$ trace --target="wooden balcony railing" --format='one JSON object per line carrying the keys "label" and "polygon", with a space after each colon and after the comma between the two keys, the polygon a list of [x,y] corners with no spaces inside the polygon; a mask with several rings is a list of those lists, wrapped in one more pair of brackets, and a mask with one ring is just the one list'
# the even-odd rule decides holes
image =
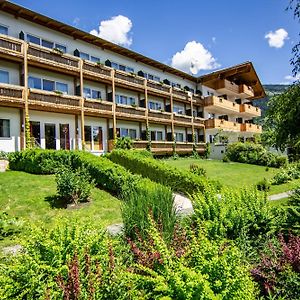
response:
{"label": "wooden balcony railing", "polygon": [[22,49],[22,42],[15,39],[7,36],[5,35],[0,35],[0,48],[4,48],[6,50],[12,51],[14,52],[21,53]]}
{"label": "wooden balcony railing", "polygon": [[167,112],[163,112],[157,111],[149,110],[148,115],[148,117],[150,121],[163,122],[171,122],[171,116],[172,114]]}
{"label": "wooden balcony railing", "polygon": [[256,133],[262,133],[262,127],[259,125],[248,123],[243,123],[245,124],[241,124],[241,131],[245,132]]}
{"label": "wooden balcony railing", "polygon": [[204,120],[203,118],[195,117],[194,118],[194,122],[193,120],[194,124],[195,125],[199,125],[204,126],[205,121]]}
{"label": "wooden balcony railing", "polygon": [[84,102],[84,106],[85,110],[94,110],[98,111],[107,112],[108,114],[112,114],[112,103],[106,101],[100,100],[85,99]]}
{"label": "wooden balcony railing", "polygon": [[49,92],[41,90],[34,89],[30,89],[28,100],[30,101],[30,104],[41,104],[54,105],[59,107],[61,106],[70,107],[80,107],[80,102],[81,98],[77,96],[61,94],[58,94],[54,92]]}
{"label": "wooden balcony railing", "polygon": [[192,121],[192,117],[191,116],[176,114],[174,114],[174,122],[179,123],[187,124],[191,124]]}
{"label": "wooden balcony railing", "polygon": [[204,97],[203,96],[193,95],[193,101],[197,102],[196,103],[196,104],[203,105],[204,103]]}
{"label": "wooden balcony railing", "polygon": [[244,113],[250,116],[255,117],[261,116],[261,109],[257,107],[255,107],[249,104],[244,104],[240,105],[240,112],[243,113]]}
{"label": "wooden balcony railing", "polygon": [[144,79],[138,77],[134,75],[124,72],[116,70],[115,74],[116,82],[119,82],[131,85],[136,86],[140,88],[143,88],[144,86]]}
{"label": "wooden balcony railing", "polygon": [[183,100],[187,100],[187,96],[188,96],[186,92],[175,88],[172,89],[172,93],[174,97],[174,98],[178,98]]}
{"label": "wooden balcony railing", "polygon": [[10,98],[15,99],[22,100],[23,92],[23,87],[13,85],[5,84],[0,84],[0,98]]}
{"label": "wooden balcony railing", "polygon": [[111,77],[111,69],[108,68],[100,64],[92,63],[93,62],[84,61],[83,64],[83,71],[86,73],[91,73],[94,75],[102,77],[103,76],[107,77]]}
{"label": "wooden balcony railing", "polygon": [[218,92],[224,94],[239,94],[239,86],[236,84],[228,80],[224,79],[220,79],[218,80],[217,80],[214,86],[214,89]]}
{"label": "wooden balcony railing", "polygon": [[43,47],[30,44],[28,50],[28,56],[29,60],[57,67],[67,68],[69,70],[74,70],[79,71],[79,59],[73,56],[66,54],[62,54],[55,50],[46,48]]}
{"label": "wooden balcony railing", "polygon": [[170,89],[170,87],[166,86],[154,81],[147,81],[147,87],[155,91],[162,92],[166,94],[167,92],[169,95]]}
{"label": "wooden balcony railing", "polygon": [[207,129],[219,128],[228,131],[241,131],[241,124],[220,119],[210,119],[205,121],[205,125]]}
{"label": "wooden balcony railing", "polygon": [[205,97],[204,102],[204,106],[207,107],[211,107],[211,109],[216,110],[220,110],[223,112],[227,111],[232,112],[239,113],[240,111],[240,105],[234,102],[226,100],[226,99],[220,97],[214,96],[208,96],[210,97]]}
{"label": "wooden balcony railing", "polygon": [[242,85],[239,85],[239,92],[242,98],[249,98],[254,97],[254,92],[252,88],[244,84],[240,84]]}
{"label": "wooden balcony railing", "polygon": [[116,111],[117,115],[121,115],[130,118],[139,116],[140,117],[145,117],[145,113],[146,109],[144,108],[136,107],[132,107],[118,104],[116,107]]}

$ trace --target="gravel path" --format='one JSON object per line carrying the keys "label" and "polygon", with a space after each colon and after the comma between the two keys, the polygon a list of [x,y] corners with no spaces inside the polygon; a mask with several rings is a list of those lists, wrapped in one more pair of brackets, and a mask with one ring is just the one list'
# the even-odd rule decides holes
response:
{"label": "gravel path", "polygon": [[292,191],[289,191],[285,192],[273,195],[268,196],[268,200],[273,201],[278,200],[289,197],[292,193]]}

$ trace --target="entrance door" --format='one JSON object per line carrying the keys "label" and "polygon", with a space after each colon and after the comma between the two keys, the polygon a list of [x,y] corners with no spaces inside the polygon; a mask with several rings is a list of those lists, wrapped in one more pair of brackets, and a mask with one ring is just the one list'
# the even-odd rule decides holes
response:
{"label": "entrance door", "polygon": [[103,150],[103,141],[102,128],[100,127],[93,127],[93,137],[94,149],[92,150],[96,151]]}
{"label": "entrance door", "polygon": [[48,149],[56,149],[56,135],[55,124],[45,124],[45,148]]}
{"label": "entrance door", "polygon": [[40,148],[41,141],[40,136],[40,122],[32,121],[30,121],[30,135],[33,140],[35,146]]}
{"label": "entrance door", "polygon": [[69,128],[69,124],[60,124],[60,149],[65,150],[70,150],[70,145]]}

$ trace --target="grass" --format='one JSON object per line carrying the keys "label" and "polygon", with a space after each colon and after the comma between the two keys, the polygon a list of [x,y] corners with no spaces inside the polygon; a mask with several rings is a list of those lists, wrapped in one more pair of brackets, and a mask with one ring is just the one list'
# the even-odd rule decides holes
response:
{"label": "grass", "polygon": [[[244,187],[257,184],[261,180],[265,178],[269,180],[279,171],[275,168],[267,168],[263,166],[259,166],[255,165],[233,162],[225,163],[219,160],[208,160],[189,158],[181,158],[176,160],[169,159],[165,160],[166,163],[180,168],[189,169],[190,164],[197,164],[204,168],[207,172],[208,178],[214,179],[219,181],[225,186],[236,188]],[[300,179],[285,184],[274,186],[272,184],[269,194],[275,194],[291,190],[295,184],[300,184]]]}
{"label": "grass", "polygon": [[[8,171],[4,173],[0,173],[0,204],[1,210],[6,211],[10,217],[22,218],[27,223],[36,223],[41,222],[50,226],[56,218],[65,217],[70,217],[84,221],[85,219],[96,223],[100,226],[106,226],[113,223],[117,223],[121,222],[121,218],[120,201],[105,191],[94,188],[92,192],[92,201],[76,209],[53,208],[50,201],[55,196],[56,192],[55,175],[36,175],[15,171]],[[8,242],[3,240],[0,244],[4,245]]]}

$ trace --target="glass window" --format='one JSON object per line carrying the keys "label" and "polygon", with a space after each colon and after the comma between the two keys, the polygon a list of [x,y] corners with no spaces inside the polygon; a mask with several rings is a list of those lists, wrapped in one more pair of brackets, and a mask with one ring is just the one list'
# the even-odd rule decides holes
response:
{"label": "glass window", "polygon": [[27,34],[27,41],[32,43],[40,45],[40,38],[32,35],[31,34]]}
{"label": "glass window", "polygon": [[43,80],[43,90],[50,91],[54,91],[55,89],[55,82],[50,80],[44,79]]}
{"label": "glass window", "polygon": [[120,96],[119,95],[115,95],[115,101],[118,105],[120,102]]}
{"label": "glass window", "polygon": [[118,69],[119,67],[119,65],[117,63],[111,62],[111,67],[115,69]]}
{"label": "glass window", "polygon": [[130,97],[129,96],[128,103],[126,104],[131,105],[135,105],[136,104],[135,99],[136,98]]}
{"label": "glass window", "polygon": [[122,104],[126,105],[127,103],[127,97],[126,96],[122,96],[121,94],[120,99],[120,104]]}
{"label": "glass window", "polygon": [[42,85],[41,80],[40,78],[36,78],[36,77],[29,76],[28,80],[28,84],[29,88],[42,89]]}
{"label": "glass window", "polygon": [[156,76],[153,76],[153,80],[159,82],[160,82],[160,77]]}
{"label": "glass window", "polygon": [[54,47],[54,43],[50,41],[44,40],[42,40],[42,46],[52,49]]}
{"label": "glass window", "polygon": [[126,128],[121,128],[120,132],[120,136],[123,137],[129,136],[128,135],[128,129]]}
{"label": "glass window", "polygon": [[5,83],[8,84],[9,82],[9,73],[8,71],[0,70],[0,81],[1,83]]}
{"label": "glass window", "polygon": [[10,137],[10,120],[6,119],[0,119],[0,137],[2,137],[6,138]]}
{"label": "glass window", "polygon": [[148,74],[148,79],[153,80],[154,78],[154,76],[150,74]]}
{"label": "glass window", "polygon": [[91,126],[84,126],[84,129],[85,133],[84,131],[85,141],[85,149],[88,150],[92,150],[92,141],[91,143],[92,137],[92,131]]}
{"label": "glass window", "polygon": [[129,129],[129,135],[131,139],[135,140],[137,138],[137,134],[136,129]]}
{"label": "glass window", "polygon": [[161,131],[157,131],[156,138],[157,141],[162,141],[163,139],[163,132]]}
{"label": "glass window", "polygon": [[65,94],[68,94],[68,85],[64,83],[56,82],[56,90],[61,92]]}
{"label": "glass window", "polygon": [[90,59],[91,61],[96,63],[99,62],[100,62],[100,58],[93,56],[91,56]]}
{"label": "glass window", "polygon": [[64,53],[68,52],[67,51],[67,50],[66,46],[56,43],[55,44],[55,48],[60,50]]}
{"label": "glass window", "polygon": [[8,27],[1,25],[0,26],[0,34],[8,35]]}
{"label": "glass window", "polygon": [[89,60],[90,58],[89,54],[82,52],[80,52],[79,55],[79,57],[85,60]]}
{"label": "glass window", "polygon": [[183,114],[183,108],[176,106],[173,107],[173,112],[174,112],[178,114]]}
{"label": "glass window", "polygon": [[102,144],[102,128],[100,127],[95,127],[93,126],[92,130],[94,146],[93,148],[95,148],[92,150],[98,151],[103,149]]}
{"label": "glass window", "polygon": [[91,89],[89,88],[83,88],[83,97],[87,98],[91,98]]}
{"label": "glass window", "polygon": [[122,65],[119,65],[119,70],[124,71],[126,71],[126,66]]}
{"label": "glass window", "polygon": [[130,67],[127,67],[126,65],[126,72],[133,73],[134,73],[134,69]]}
{"label": "glass window", "polygon": [[183,142],[183,133],[175,133],[176,139],[176,141],[181,142]]}
{"label": "glass window", "polygon": [[101,91],[96,90],[92,90],[92,98],[95,99],[101,99]]}

